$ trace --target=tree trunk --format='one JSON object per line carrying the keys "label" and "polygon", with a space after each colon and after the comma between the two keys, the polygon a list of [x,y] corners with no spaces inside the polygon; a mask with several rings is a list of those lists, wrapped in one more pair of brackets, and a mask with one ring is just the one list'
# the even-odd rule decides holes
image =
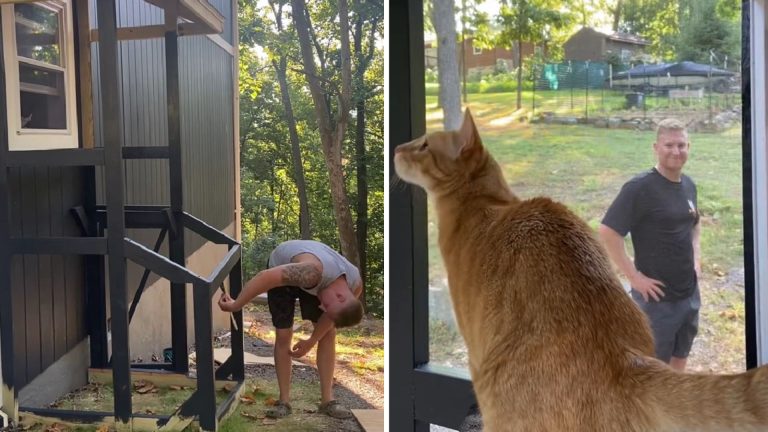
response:
{"label": "tree trunk", "polygon": [[[366,306],[368,227],[368,197],[367,164],[365,140],[366,118],[366,90],[364,76],[372,58],[375,44],[375,31],[376,21],[371,22],[371,38],[367,55],[363,55],[363,28],[364,20],[359,14],[355,23],[353,36],[354,50],[357,67],[355,72],[356,100],[356,110],[357,114],[355,143],[357,167],[357,219],[356,223],[358,247],[360,262],[359,270],[363,284],[363,290],[360,297],[362,304]],[[359,9],[360,3],[356,0],[355,4]]]}
{"label": "tree trunk", "polygon": [[[356,149],[357,169],[357,235],[360,264],[359,268],[364,288],[367,275],[367,246],[368,242],[367,238],[368,230],[368,194],[367,171],[365,139],[365,129],[366,123],[365,114],[366,110],[364,98],[360,97],[357,103],[357,118],[355,144]],[[365,287],[359,300],[365,305]]]}
{"label": "tree trunk", "polygon": [[335,218],[338,226],[342,254],[359,268],[359,254],[352,216],[346,191],[341,160],[341,148],[349,116],[351,84],[351,74],[347,0],[339,0],[339,13],[341,46],[342,90],[339,99],[338,116],[335,127],[331,124],[331,113],[324,97],[326,92],[321,86],[316,69],[309,32],[309,20],[304,0],[291,0],[294,23],[298,34],[304,67],[317,118],[326,165],[329,171],[330,187]]}
{"label": "tree trunk", "polygon": [[[292,108],[287,77],[287,60],[285,55],[281,54],[278,61],[273,60],[273,66],[277,75],[280,88],[281,96],[285,111],[285,119],[288,126],[291,145],[291,157],[293,169],[293,178],[296,185],[299,197],[300,211],[299,217],[300,225],[300,237],[303,239],[312,239],[311,226],[311,219],[307,194],[307,190],[301,153],[299,137],[297,132],[295,116]],[[276,5],[270,0],[270,5],[274,14],[278,32],[282,33],[284,29],[282,19],[282,3]]]}
{"label": "tree trunk", "polygon": [[286,58],[281,56],[279,62],[273,61],[273,65],[275,69],[278,79],[281,93],[281,97],[285,111],[285,118],[289,130],[291,150],[291,157],[293,168],[293,177],[297,188],[300,207],[299,222],[300,220],[300,235],[302,239],[312,239],[311,226],[311,221],[306,183],[304,173],[299,139],[296,126],[296,122],[291,102],[286,74]]}
{"label": "tree trunk", "polygon": [[621,16],[622,12],[622,0],[617,0],[617,3],[614,10],[613,11],[613,18],[612,29],[614,32],[618,31]]}
{"label": "tree trunk", "polygon": [[517,41],[517,54],[518,58],[517,79],[517,85],[516,106],[517,110],[520,110],[522,105],[521,101],[522,87],[522,71],[523,67],[522,60],[522,41]]}
{"label": "tree trunk", "polygon": [[457,56],[455,15],[454,6],[454,0],[433,0],[432,20],[437,37],[439,92],[439,100],[443,110],[443,122],[445,130],[457,130],[461,124],[461,113],[460,90],[459,69]]}

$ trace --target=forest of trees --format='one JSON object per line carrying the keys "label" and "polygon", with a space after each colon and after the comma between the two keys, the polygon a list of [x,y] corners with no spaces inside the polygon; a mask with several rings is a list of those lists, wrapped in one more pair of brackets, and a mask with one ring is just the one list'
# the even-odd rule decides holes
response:
{"label": "forest of trees", "polygon": [[241,188],[245,278],[266,267],[270,251],[281,241],[300,238],[319,240],[342,252],[352,263],[359,264],[365,282],[364,301],[368,314],[383,317],[384,203],[384,136],[384,115],[383,0],[239,0]]}
{"label": "forest of trees", "polygon": [[[425,0],[425,19],[428,31],[434,32],[438,43],[438,57],[440,57],[440,43],[452,44],[457,35],[454,27],[443,24],[449,20],[445,15],[456,16],[464,37],[473,37],[475,46],[487,48],[494,47],[516,48],[522,42],[529,42],[539,46],[546,46],[546,57],[536,61],[558,62],[564,60],[563,46],[566,40],[583,26],[629,33],[640,36],[650,42],[643,58],[632,59],[633,63],[647,62],[692,61],[737,70],[741,60],[741,1],[735,0]],[[445,98],[446,127],[450,125],[449,119],[456,116],[456,97],[459,87],[458,76],[452,73],[459,65],[448,59],[438,59],[438,72],[441,102]],[[520,108],[520,95],[523,69],[517,68],[518,92],[517,107]],[[518,57],[518,64],[525,64],[524,59]],[[611,63],[615,59],[603,59]]]}

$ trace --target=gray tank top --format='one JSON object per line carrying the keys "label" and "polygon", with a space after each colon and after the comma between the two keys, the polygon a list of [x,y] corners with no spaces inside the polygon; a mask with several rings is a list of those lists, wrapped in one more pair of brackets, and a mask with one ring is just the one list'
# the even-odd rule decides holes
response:
{"label": "gray tank top", "polygon": [[290,263],[294,256],[304,253],[309,253],[315,256],[322,263],[323,269],[320,283],[316,286],[311,288],[301,288],[311,294],[316,295],[334,281],[341,275],[345,276],[349,288],[354,294],[354,289],[360,281],[360,277],[359,270],[343,256],[328,246],[320,242],[309,240],[289,240],[278,245],[273,251],[270,256],[269,263],[269,268]]}

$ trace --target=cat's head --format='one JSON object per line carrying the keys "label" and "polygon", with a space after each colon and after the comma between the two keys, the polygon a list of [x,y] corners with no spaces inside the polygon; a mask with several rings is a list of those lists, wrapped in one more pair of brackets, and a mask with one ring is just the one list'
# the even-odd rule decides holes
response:
{"label": "cat's head", "polygon": [[444,188],[461,182],[471,176],[478,170],[483,168],[487,156],[469,109],[466,109],[461,129],[454,131],[443,131],[431,133],[407,143],[402,144],[395,148],[394,161],[395,170],[398,176],[405,181],[422,187],[430,193],[438,193]]}

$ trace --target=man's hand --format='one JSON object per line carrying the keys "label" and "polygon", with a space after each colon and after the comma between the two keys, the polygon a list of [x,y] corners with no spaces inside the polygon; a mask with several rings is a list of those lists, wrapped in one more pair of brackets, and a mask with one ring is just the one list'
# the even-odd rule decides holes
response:
{"label": "man's hand", "polygon": [[227,312],[236,312],[240,309],[237,307],[234,299],[232,299],[230,295],[224,292],[219,299],[218,304],[221,310]]}
{"label": "man's hand", "polygon": [[307,354],[314,346],[316,342],[311,339],[304,340],[299,340],[293,347],[291,352],[291,356],[295,358],[300,358]]}
{"label": "man's hand", "polygon": [[634,275],[630,280],[630,283],[633,289],[641,294],[645,301],[649,302],[649,297],[658,302],[665,295],[662,289],[664,285],[662,282],[648,277],[638,271]]}

